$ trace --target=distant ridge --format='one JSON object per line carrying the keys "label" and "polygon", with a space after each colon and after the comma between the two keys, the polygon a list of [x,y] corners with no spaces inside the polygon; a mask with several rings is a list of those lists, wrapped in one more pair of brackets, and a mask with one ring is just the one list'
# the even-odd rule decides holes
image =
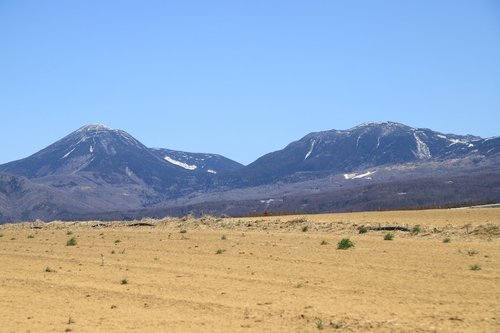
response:
{"label": "distant ridge", "polygon": [[472,135],[445,134],[425,128],[415,128],[393,121],[364,123],[346,130],[332,130],[310,133],[280,150],[265,155],[246,166],[216,154],[182,152],[165,148],[149,148],[126,132],[99,124],[86,125],[29,157],[0,165],[0,222],[9,222],[40,219],[45,220],[102,217],[150,216],[162,212],[166,214],[203,213],[243,215],[276,211],[317,212],[414,207],[463,203],[500,203],[500,137],[486,139]]}

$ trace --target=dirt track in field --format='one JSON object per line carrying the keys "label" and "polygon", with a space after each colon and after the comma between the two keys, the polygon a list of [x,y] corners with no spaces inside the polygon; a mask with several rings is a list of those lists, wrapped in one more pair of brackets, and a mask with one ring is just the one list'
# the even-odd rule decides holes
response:
{"label": "dirt track in field", "polygon": [[[500,209],[475,209],[389,212],[218,219],[209,217],[201,219],[144,220],[139,222],[152,225],[130,226],[138,222],[29,223],[0,226],[0,332],[320,332],[500,332]],[[420,225],[418,233],[395,231],[393,240],[384,240],[385,231],[357,232],[361,226],[372,228],[398,226],[412,229]],[[348,237],[356,246],[347,250],[337,250],[337,242]],[[76,246],[67,246],[66,241],[74,236],[77,242]],[[475,264],[480,270],[470,270]]]}

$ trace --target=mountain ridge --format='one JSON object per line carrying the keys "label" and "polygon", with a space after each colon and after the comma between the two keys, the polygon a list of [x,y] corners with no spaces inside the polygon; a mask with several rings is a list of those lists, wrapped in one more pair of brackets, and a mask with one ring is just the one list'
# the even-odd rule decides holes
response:
{"label": "mountain ridge", "polygon": [[[323,198],[320,193],[328,193],[333,197],[340,198],[339,191],[354,191],[370,186],[382,195],[388,196],[378,184],[391,184],[390,188],[407,187],[408,182],[437,186],[445,177],[456,177],[467,186],[461,196],[468,201],[481,200],[500,200],[495,189],[500,172],[497,166],[500,161],[500,137],[483,138],[472,135],[445,134],[425,128],[414,128],[400,123],[388,122],[367,122],[346,130],[330,130],[310,133],[278,150],[264,155],[246,166],[218,154],[192,153],[163,148],[149,148],[125,131],[112,129],[100,124],[85,125],[45,148],[25,158],[0,165],[0,222],[40,218],[46,220],[57,218],[71,219],[71,216],[91,216],[108,212],[152,211],[177,204],[188,205],[201,212],[205,201],[210,207],[219,207],[221,215],[229,211],[228,202],[256,200],[252,207],[272,208],[273,202],[292,202],[284,197]],[[427,196],[412,194],[415,207],[436,203],[435,191],[421,189]],[[378,205],[390,205],[388,197],[376,199],[377,193],[373,193],[365,206],[368,210]],[[469,174],[477,180],[483,174],[494,179],[481,181],[484,192],[482,196],[467,178]],[[318,206],[312,202],[301,208],[305,211]],[[455,200],[460,197],[442,192],[443,197]],[[340,208],[323,203],[324,210]],[[238,205],[240,211],[247,213],[243,205]],[[362,202],[352,206],[358,208],[363,207]],[[270,202],[266,206],[259,206],[261,202]],[[406,204],[410,201],[392,200]]]}

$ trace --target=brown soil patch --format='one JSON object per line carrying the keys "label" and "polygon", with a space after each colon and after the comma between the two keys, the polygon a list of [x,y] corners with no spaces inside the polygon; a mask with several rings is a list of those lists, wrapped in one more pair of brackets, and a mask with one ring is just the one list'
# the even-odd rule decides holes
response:
{"label": "brown soil patch", "polygon": [[[210,217],[200,219],[142,220],[141,225],[129,226],[137,222],[30,223],[0,226],[0,332],[128,332],[337,332],[500,332],[500,209],[456,210],[414,211],[219,219]],[[410,229],[419,224],[419,234],[395,230],[393,241],[382,240],[387,231],[357,232],[360,226],[405,226]],[[336,250],[336,244],[341,238],[349,238],[356,244],[352,250]],[[77,246],[65,246],[70,237],[76,237]],[[481,270],[470,270],[475,263]]]}

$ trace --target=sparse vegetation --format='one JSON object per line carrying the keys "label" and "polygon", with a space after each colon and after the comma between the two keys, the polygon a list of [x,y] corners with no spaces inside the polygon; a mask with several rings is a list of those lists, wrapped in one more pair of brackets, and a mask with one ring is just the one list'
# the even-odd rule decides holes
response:
{"label": "sparse vegetation", "polygon": [[225,235],[222,235],[221,238],[221,240],[226,240],[227,239]]}
{"label": "sparse vegetation", "polygon": [[36,237],[32,234],[31,234],[27,236],[28,239],[32,239]]}
{"label": "sparse vegetation", "polygon": [[443,239],[443,243],[450,243],[451,241],[451,239],[447,237]]}
{"label": "sparse vegetation", "polygon": [[481,266],[478,264],[474,264],[470,266],[470,270],[475,271],[481,270]]}
{"label": "sparse vegetation", "polygon": [[115,254],[116,253],[114,249],[113,251],[112,249],[111,254]]}
{"label": "sparse vegetation", "polygon": [[0,234],[0,238],[3,237],[5,236],[2,234]]}
{"label": "sparse vegetation", "polygon": [[358,231],[359,234],[363,234],[368,232],[368,228],[364,226],[363,226],[359,228]]}
{"label": "sparse vegetation", "polygon": [[120,282],[121,285],[125,285],[129,283],[127,278],[123,278]]}
{"label": "sparse vegetation", "polygon": [[304,227],[303,225],[301,229],[302,231],[303,232],[307,232],[309,227],[307,226],[309,225],[304,225]]}
{"label": "sparse vegetation", "polygon": [[67,324],[69,324],[67,325],[75,323],[75,320],[70,316],[69,316]]}
{"label": "sparse vegetation", "polygon": [[66,233],[66,235],[71,235],[74,233],[70,230],[69,229]]}
{"label": "sparse vegetation", "polygon": [[393,240],[394,236],[394,234],[390,233],[386,233],[384,237],[384,240]]}
{"label": "sparse vegetation", "polygon": [[121,242],[121,241],[122,240],[118,239],[113,242],[116,244],[117,244]]}
{"label": "sparse vegetation", "polygon": [[44,271],[49,273],[53,273],[57,271],[47,266]]}
{"label": "sparse vegetation", "polygon": [[421,228],[420,225],[416,225],[412,227],[411,232],[410,230],[411,235],[416,235],[420,233],[421,232]]}
{"label": "sparse vegetation", "polygon": [[353,242],[349,239],[347,238],[343,238],[345,239],[340,240],[337,245],[337,249],[339,249],[343,250],[348,249],[355,246],[354,245]]}
{"label": "sparse vegetation", "polygon": [[73,238],[68,239],[66,245],[69,246],[73,246],[77,245],[77,241],[75,237],[71,237]]}
{"label": "sparse vegetation", "polygon": [[328,245],[328,242],[326,240],[322,240],[320,244],[323,245]]}
{"label": "sparse vegetation", "polygon": [[183,229],[179,231],[182,235],[183,234],[187,233],[187,230]]}
{"label": "sparse vegetation", "polygon": [[469,256],[473,256],[479,253],[475,250],[473,249],[469,250],[468,249],[467,253]]}
{"label": "sparse vegetation", "polygon": [[220,248],[219,248],[216,252],[216,254],[222,254],[227,250]]}
{"label": "sparse vegetation", "polygon": [[322,330],[324,329],[324,324],[323,320],[322,320],[318,318],[316,321],[316,325],[317,329]]}

